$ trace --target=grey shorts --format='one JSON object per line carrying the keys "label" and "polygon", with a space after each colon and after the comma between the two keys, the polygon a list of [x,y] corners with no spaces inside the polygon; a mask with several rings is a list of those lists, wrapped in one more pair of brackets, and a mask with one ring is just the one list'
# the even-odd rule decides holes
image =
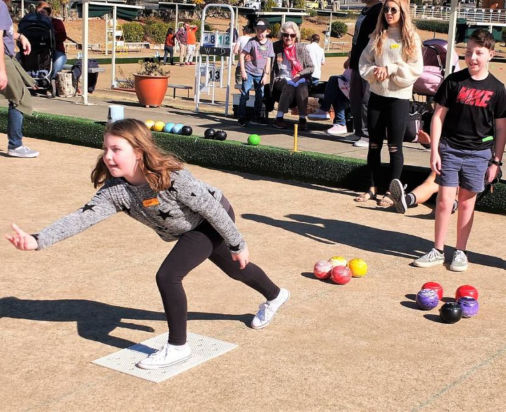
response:
{"label": "grey shorts", "polygon": [[437,176],[435,182],[441,186],[452,187],[461,187],[472,192],[479,193],[484,190],[485,175],[488,167],[488,161],[491,159],[492,153],[491,149],[478,150],[460,149],[453,148],[444,140],[442,140],[439,147],[439,151],[441,158],[441,174]]}

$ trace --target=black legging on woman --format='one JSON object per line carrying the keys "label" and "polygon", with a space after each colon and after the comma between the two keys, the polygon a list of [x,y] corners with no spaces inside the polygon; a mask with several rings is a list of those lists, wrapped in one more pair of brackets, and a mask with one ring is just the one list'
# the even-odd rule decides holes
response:
{"label": "black legging on woman", "polygon": [[393,179],[400,179],[404,161],[402,148],[404,135],[406,130],[409,112],[409,100],[381,96],[371,93],[368,104],[368,115],[369,147],[367,159],[372,187],[378,186],[381,174],[381,151],[386,131],[390,161],[391,174],[389,182]]}
{"label": "black legging on woman", "polygon": [[[195,229],[182,235],[164,261],[156,275],[156,280],[162,299],[167,319],[169,330],[169,343],[175,345],[182,345],[186,343],[187,323],[187,300],[182,281],[186,274],[199,265],[205,260],[209,259],[230,277],[246,284],[259,292],[268,300],[275,299],[281,290],[270,280],[262,269],[250,262],[245,268],[241,270],[238,262],[232,260],[230,252],[223,239],[208,222],[204,221]],[[232,207],[224,196],[221,202],[234,222],[235,216]]]}

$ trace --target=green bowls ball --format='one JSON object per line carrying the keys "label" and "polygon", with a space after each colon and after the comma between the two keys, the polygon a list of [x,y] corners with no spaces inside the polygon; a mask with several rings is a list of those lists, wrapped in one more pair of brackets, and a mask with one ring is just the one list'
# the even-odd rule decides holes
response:
{"label": "green bowls ball", "polygon": [[261,139],[259,135],[257,134],[251,134],[248,138],[248,144],[251,145],[256,146],[260,144]]}

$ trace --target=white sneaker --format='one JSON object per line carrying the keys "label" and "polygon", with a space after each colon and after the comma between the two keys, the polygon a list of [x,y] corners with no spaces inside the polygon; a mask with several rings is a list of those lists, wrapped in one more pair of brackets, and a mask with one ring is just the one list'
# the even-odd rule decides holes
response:
{"label": "white sneaker", "polygon": [[8,149],[8,153],[7,154],[12,157],[27,158],[33,158],[38,156],[39,152],[32,150],[26,146],[23,146],[23,145],[13,149]]}
{"label": "white sneaker", "polygon": [[308,114],[309,115],[307,117],[311,120],[329,120],[330,118],[330,114],[326,111],[319,109],[318,108],[315,112]]}
{"label": "white sneaker", "polygon": [[289,291],[285,289],[281,288],[278,296],[274,299],[261,304],[258,311],[256,315],[253,319],[250,326],[254,329],[260,329],[266,327],[271,321],[278,309],[289,299],[290,295]]}
{"label": "white sneaker", "polygon": [[451,263],[449,267],[451,271],[462,272],[468,269],[468,260],[466,254],[461,250],[455,250]]}
{"label": "white sneaker", "polygon": [[181,346],[177,346],[166,343],[161,349],[151,354],[146,358],[137,363],[137,367],[150,370],[167,367],[184,361],[191,357],[191,349],[188,343]]}
{"label": "white sneaker", "polygon": [[328,129],[326,133],[329,135],[334,136],[339,136],[347,133],[347,127],[343,125],[340,125],[336,124],[331,127],[333,128]]}
{"label": "white sneaker", "polygon": [[444,254],[440,253],[436,248],[432,248],[428,253],[417,259],[412,262],[412,266],[426,268],[444,264],[444,258],[445,260]]}
{"label": "white sneaker", "polygon": [[369,145],[369,138],[365,137],[361,137],[360,139],[355,142],[354,142],[353,146],[358,147],[368,147]]}

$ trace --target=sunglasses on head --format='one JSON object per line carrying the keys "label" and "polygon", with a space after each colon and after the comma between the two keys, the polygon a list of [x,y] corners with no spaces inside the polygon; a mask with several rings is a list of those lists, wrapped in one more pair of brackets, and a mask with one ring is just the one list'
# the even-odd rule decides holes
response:
{"label": "sunglasses on head", "polygon": [[51,13],[52,9],[49,7],[45,7],[42,9],[49,13]]}
{"label": "sunglasses on head", "polygon": [[390,7],[386,6],[385,8],[384,6],[383,13],[385,14],[392,13],[390,14],[395,15],[398,11],[398,9],[394,7]]}
{"label": "sunglasses on head", "polygon": [[282,37],[288,38],[288,37],[292,38],[296,38],[296,34],[290,33],[282,33]]}

